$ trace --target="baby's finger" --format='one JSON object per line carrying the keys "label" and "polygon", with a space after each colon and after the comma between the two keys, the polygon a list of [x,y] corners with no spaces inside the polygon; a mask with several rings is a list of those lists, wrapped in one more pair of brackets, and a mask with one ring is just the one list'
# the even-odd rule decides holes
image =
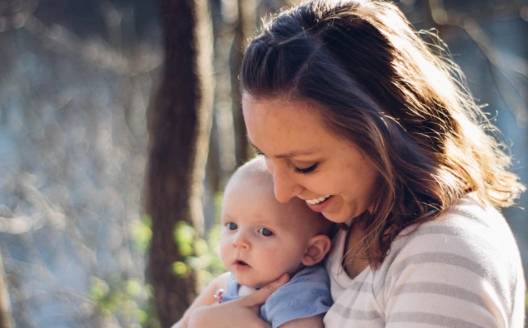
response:
{"label": "baby's finger", "polygon": [[263,304],[266,300],[273,292],[284,284],[289,280],[288,274],[283,274],[280,278],[266,285],[250,295],[240,298],[237,302],[241,305],[247,307],[254,307]]}

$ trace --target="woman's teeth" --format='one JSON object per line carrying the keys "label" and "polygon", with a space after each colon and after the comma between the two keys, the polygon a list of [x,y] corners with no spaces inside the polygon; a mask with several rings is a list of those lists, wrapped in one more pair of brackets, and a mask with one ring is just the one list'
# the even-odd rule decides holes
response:
{"label": "woman's teeth", "polygon": [[330,197],[332,195],[325,195],[318,198],[307,200],[305,200],[307,204],[312,205],[316,205],[324,201]]}

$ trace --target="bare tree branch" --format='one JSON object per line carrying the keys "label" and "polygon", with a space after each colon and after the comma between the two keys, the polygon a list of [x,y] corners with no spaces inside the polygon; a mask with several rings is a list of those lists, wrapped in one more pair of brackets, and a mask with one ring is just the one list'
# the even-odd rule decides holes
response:
{"label": "bare tree branch", "polygon": [[98,67],[126,76],[134,76],[151,72],[160,66],[161,62],[161,57],[159,51],[151,51],[144,49],[131,58],[123,55],[107,46],[101,41],[89,40],[91,41],[81,40],[62,26],[58,25],[51,27],[47,26],[34,16],[28,16],[24,23],[23,28],[38,37],[46,43],[51,43],[52,48],[68,53],[72,54]]}
{"label": "bare tree branch", "polygon": [[[442,0],[429,0],[429,4],[433,21],[440,26],[450,26],[458,28],[464,31],[477,46],[488,62],[496,86],[504,100],[509,106],[518,120],[522,122],[528,122],[528,115],[520,92],[516,87],[515,83],[511,79],[503,70],[507,70],[518,74],[525,78],[528,78],[528,62],[522,58],[513,54],[503,52],[492,46],[493,42],[481,27],[477,20],[471,17],[455,12],[447,10],[444,5]],[[494,67],[499,71],[513,90],[507,90],[499,84]],[[506,11],[510,12],[515,11],[520,12],[521,6],[513,4],[513,7]]]}
{"label": "bare tree branch", "polygon": [[[86,41],[78,38],[64,27],[60,25],[56,24],[51,27],[48,26],[33,15],[38,6],[39,1],[35,0],[11,0],[4,3],[0,3],[0,33],[15,29],[23,29],[36,36],[53,49],[74,55],[100,68],[115,72],[120,75],[130,76],[134,76],[151,72],[160,66],[161,62],[160,51],[153,51],[147,48],[139,49],[134,56],[125,56],[117,51],[106,45],[101,41],[92,40]],[[112,6],[109,6],[107,11],[111,17],[105,17],[108,25],[109,20],[115,19],[119,14],[118,10]],[[115,31],[110,34],[116,35]]]}

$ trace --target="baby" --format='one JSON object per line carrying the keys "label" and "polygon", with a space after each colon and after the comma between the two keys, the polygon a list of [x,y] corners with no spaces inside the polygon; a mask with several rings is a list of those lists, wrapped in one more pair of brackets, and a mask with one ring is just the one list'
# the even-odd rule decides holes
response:
{"label": "baby", "polygon": [[274,198],[272,176],[267,172],[263,158],[257,158],[240,167],[231,178],[225,190],[221,217],[222,231],[220,242],[220,256],[228,272],[216,278],[197,298],[182,318],[173,328],[185,327],[192,311],[199,306],[228,301],[249,293],[279,278],[285,273],[289,274],[290,280],[273,293],[260,308],[260,317],[274,327],[323,327],[322,318],[332,303],[327,274],[321,263],[331,246],[330,236],[333,227],[331,223],[318,214],[309,210],[303,201],[296,198],[285,204],[281,204]]}

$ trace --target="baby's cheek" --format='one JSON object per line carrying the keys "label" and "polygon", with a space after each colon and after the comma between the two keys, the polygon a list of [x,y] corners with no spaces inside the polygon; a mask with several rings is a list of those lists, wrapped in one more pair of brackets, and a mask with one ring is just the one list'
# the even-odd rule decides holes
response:
{"label": "baby's cheek", "polygon": [[228,259],[229,255],[229,244],[225,242],[223,243],[221,242],[217,251],[221,260],[225,263]]}
{"label": "baby's cheek", "polygon": [[266,242],[262,242],[259,246],[263,252],[274,253],[275,255],[279,255],[274,252],[277,252],[285,250],[284,249],[280,244],[272,241],[264,241]]}
{"label": "baby's cheek", "polygon": [[270,245],[262,248],[262,252],[261,257],[265,258],[267,262],[278,264],[283,264],[283,263],[288,261],[289,255],[289,250],[284,247],[284,245]]}

